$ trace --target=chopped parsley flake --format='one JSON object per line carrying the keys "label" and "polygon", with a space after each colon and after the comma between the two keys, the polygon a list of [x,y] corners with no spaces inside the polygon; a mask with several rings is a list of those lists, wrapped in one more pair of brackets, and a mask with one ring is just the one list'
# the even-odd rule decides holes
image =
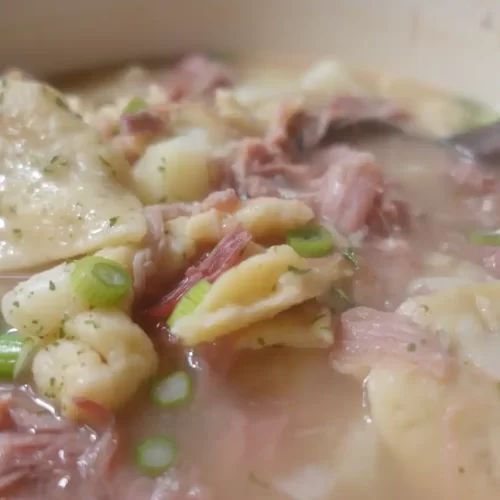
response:
{"label": "chopped parsley flake", "polygon": [[250,481],[259,486],[262,488],[269,489],[270,487],[269,483],[259,478],[255,473],[251,472],[250,472],[248,477]]}
{"label": "chopped parsley flake", "polygon": [[118,216],[114,216],[109,219],[109,226],[112,227],[117,223],[119,217]]}
{"label": "chopped parsley flake", "polygon": [[23,234],[21,229],[19,228],[13,228],[12,232],[17,238],[21,238]]}
{"label": "chopped parsley flake", "polygon": [[417,348],[416,344],[414,343],[409,343],[407,346],[408,353],[409,352],[415,352]]}
{"label": "chopped parsley flake", "polygon": [[69,108],[66,102],[61,96],[57,95],[56,94],[55,101],[56,105],[61,108],[65,110],[69,111]]}
{"label": "chopped parsley flake", "polygon": [[59,155],[54,155],[50,160],[48,164],[43,168],[43,172],[46,173],[53,173],[55,172],[62,167],[64,167],[68,164],[66,160]]}
{"label": "chopped parsley flake", "polygon": [[92,326],[96,329],[99,328],[98,324],[93,320],[85,320],[84,323]]}
{"label": "chopped parsley flake", "polygon": [[20,307],[20,305],[19,300],[18,302],[17,300],[13,302],[13,306],[16,307]]}
{"label": "chopped parsley flake", "polygon": [[56,290],[56,286],[54,282],[51,279],[49,282],[49,289],[50,291],[54,291]]}
{"label": "chopped parsley flake", "polygon": [[105,166],[113,170],[113,168],[111,164],[104,156],[100,155],[99,156],[100,161],[105,165],[103,166]]}

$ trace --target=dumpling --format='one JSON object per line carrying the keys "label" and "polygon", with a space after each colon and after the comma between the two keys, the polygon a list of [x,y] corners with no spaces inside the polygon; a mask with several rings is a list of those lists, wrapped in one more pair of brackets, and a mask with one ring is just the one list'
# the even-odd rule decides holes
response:
{"label": "dumpling", "polygon": [[377,368],[370,372],[367,382],[368,395],[374,424],[410,479],[415,481],[427,498],[466,500],[474,497],[496,500],[500,486],[500,399],[498,394],[500,339],[500,283],[493,282],[452,289],[409,299],[399,307],[399,311],[436,334],[445,345],[462,361],[458,375],[453,380],[439,381],[417,370],[393,370]]}
{"label": "dumpling", "polygon": [[23,335],[36,338],[43,343],[49,342],[61,336],[66,319],[85,310],[88,306],[73,293],[70,282],[70,275],[74,265],[64,263],[50,269],[34,275],[27,280],[20,283],[2,297],[2,313],[7,323],[18,330]]}
{"label": "dumpling", "polygon": [[193,313],[179,319],[172,327],[172,333],[180,338],[185,344],[190,345],[213,340],[218,337],[260,321],[271,318],[286,309],[320,295],[327,291],[333,281],[343,273],[342,259],[334,260],[327,272],[313,268],[288,245],[273,246],[261,254],[254,255],[223,274],[214,284]]}
{"label": "dumpling", "polygon": [[240,225],[251,233],[254,239],[260,240],[284,238],[288,230],[303,226],[313,219],[314,214],[310,207],[301,201],[267,197],[259,197],[242,202],[240,207],[233,213],[225,213],[213,208],[188,217],[179,217],[166,223],[165,233],[174,235],[179,234],[197,243],[206,244],[216,244],[228,230]]}
{"label": "dumpling", "polygon": [[431,294],[410,298],[400,306],[399,312],[408,316],[417,323],[433,332],[464,362],[472,363],[475,367],[500,381],[500,366],[498,362],[500,358],[500,282],[493,281],[464,287],[454,288]]}
{"label": "dumpling", "polygon": [[[49,342],[62,336],[66,321],[75,315],[89,308],[88,304],[78,297],[73,291],[70,278],[74,263],[64,263],[45,271],[35,274],[25,281],[20,283],[2,297],[1,306],[2,313],[8,324],[17,329],[23,335],[35,338],[43,343]],[[133,257],[133,249],[128,247],[118,247],[102,250],[96,254],[114,261],[122,265],[130,271]],[[126,302],[120,307],[127,307]]]}
{"label": "dumpling", "polygon": [[259,197],[247,201],[243,203],[241,208],[235,212],[234,219],[252,234],[256,239],[277,238],[284,237],[287,231],[304,225],[313,219],[314,214],[310,207],[304,203],[298,200],[291,200],[269,197]]}
{"label": "dumpling", "polygon": [[497,500],[500,487],[500,401],[497,383],[479,376],[466,366],[457,381],[441,382],[416,370],[389,370],[380,368],[372,370],[366,382],[372,418],[384,444],[389,448],[401,468],[406,480],[413,483],[423,498],[435,500],[446,498],[457,500],[469,500],[473,498]]}
{"label": "dumpling", "polygon": [[298,348],[326,348],[331,346],[334,342],[332,323],[332,317],[330,309],[322,306],[316,301],[310,301],[287,310],[270,319],[255,323],[238,331],[239,340],[236,348],[243,349],[259,349],[270,346],[284,346]]}
{"label": "dumpling", "polygon": [[128,165],[122,158],[100,142],[97,133],[68,108],[62,96],[51,88],[41,83],[11,79],[3,79],[0,88],[0,227],[0,271],[29,267],[86,253],[107,246],[140,241],[145,234],[146,227],[140,201],[119,182],[126,182]]}
{"label": "dumpling", "polygon": [[67,321],[64,328],[65,334],[64,338],[46,346],[35,355],[32,368],[35,383],[40,391],[46,396],[58,402],[64,415],[73,418],[78,415],[78,407],[75,403],[75,398],[85,398],[96,402],[108,409],[115,410],[128,400],[142,383],[156,372],[158,361],[152,342],[142,329],[132,322],[128,316],[120,311],[96,310],[82,313]]}

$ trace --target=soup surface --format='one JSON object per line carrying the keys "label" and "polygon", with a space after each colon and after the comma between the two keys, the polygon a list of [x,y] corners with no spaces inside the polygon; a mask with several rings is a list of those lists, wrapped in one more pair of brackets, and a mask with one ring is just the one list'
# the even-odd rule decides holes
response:
{"label": "soup surface", "polygon": [[[13,70],[0,79],[0,293],[3,314],[0,348],[0,497],[9,499],[234,500],[497,499],[500,489],[500,232],[500,179],[496,163],[476,149],[498,115],[485,106],[414,83],[350,68],[330,59],[306,68],[283,67],[259,61],[233,61],[190,55],[159,68],[133,67],[55,82],[60,91]],[[451,138],[478,127],[464,148]]]}

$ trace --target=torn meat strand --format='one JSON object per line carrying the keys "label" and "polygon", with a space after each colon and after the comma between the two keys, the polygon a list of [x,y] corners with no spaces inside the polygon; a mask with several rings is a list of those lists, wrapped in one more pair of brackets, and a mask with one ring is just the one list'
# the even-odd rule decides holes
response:
{"label": "torn meat strand", "polygon": [[11,417],[11,424],[0,433],[0,494],[8,494],[22,481],[24,491],[29,492],[31,487],[39,494],[47,487],[47,492],[53,492],[52,486],[63,481],[68,499],[72,494],[78,499],[83,492],[89,497],[98,498],[98,491],[103,492],[105,487],[105,476],[117,445],[117,438],[112,429],[112,420],[99,434],[87,426],[79,427],[58,417],[48,404],[36,398],[28,388],[23,387],[11,390],[8,407]]}
{"label": "torn meat strand", "polygon": [[438,339],[408,318],[397,313],[379,311],[366,307],[357,307],[342,313],[340,334],[332,355],[334,366],[340,371],[350,373],[389,363],[402,363],[411,365],[423,370],[438,378],[444,378],[449,374],[452,367],[452,359],[439,343]]}
{"label": "torn meat strand", "polygon": [[219,276],[232,267],[239,263],[243,251],[251,239],[250,233],[244,229],[238,228],[224,237],[210,253],[206,256],[196,265],[189,268],[186,272],[185,278],[155,306],[148,310],[148,315],[157,318],[166,318],[173,310],[175,306],[182,296],[201,279],[205,279],[213,283]]}

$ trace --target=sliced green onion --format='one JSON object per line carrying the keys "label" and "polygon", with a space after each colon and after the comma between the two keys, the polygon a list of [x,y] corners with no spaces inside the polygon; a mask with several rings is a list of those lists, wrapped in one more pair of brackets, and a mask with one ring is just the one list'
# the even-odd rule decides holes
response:
{"label": "sliced green onion", "polygon": [[500,229],[494,230],[482,230],[474,232],[469,235],[469,241],[475,244],[489,246],[500,246]]}
{"label": "sliced green onion", "polygon": [[328,255],[333,250],[334,246],[333,238],[330,232],[320,225],[311,225],[313,224],[296,229],[290,230],[287,234],[287,244],[291,246],[300,256],[308,258],[322,257]]}
{"label": "sliced green onion", "polygon": [[146,101],[143,99],[139,97],[133,97],[128,103],[125,107],[122,112],[122,115],[127,115],[137,113],[142,110],[147,109],[148,105]]}
{"label": "sliced green onion", "polygon": [[190,398],[192,390],[192,384],[191,377],[184,371],[177,371],[153,384],[151,392],[151,398],[156,404],[162,407],[173,407],[181,405],[187,401]]}
{"label": "sliced green onion", "polygon": [[0,335],[0,379],[5,380],[14,380],[23,372],[27,365],[33,351],[33,342],[16,334],[7,333]]}
{"label": "sliced green onion", "polygon": [[177,304],[167,321],[168,326],[171,327],[181,318],[192,313],[201,302],[212,286],[207,280],[203,279],[199,281],[191,288],[187,291]]}
{"label": "sliced green onion", "polygon": [[173,441],[166,437],[161,435],[147,438],[136,448],[136,462],[139,468],[146,473],[153,476],[159,475],[168,469],[172,465],[177,453],[176,447]]}
{"label": "sliced green onion", "polygon": [[89,256],[76,261],[74,268],[71,274],[71,283],[75,293],[92,307],[102,307],[116,305],[131,293],[132,287],[132,282],[130,274],[125,268],[114,261],[100,256]]}

